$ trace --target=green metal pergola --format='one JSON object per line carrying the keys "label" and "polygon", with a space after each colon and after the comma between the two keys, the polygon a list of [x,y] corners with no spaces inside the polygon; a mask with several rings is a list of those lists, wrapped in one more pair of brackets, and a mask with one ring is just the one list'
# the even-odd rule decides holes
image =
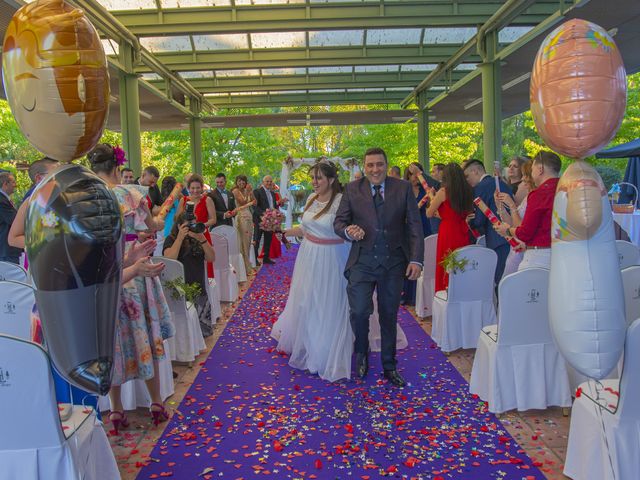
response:
{"label": "green metal pergola", "polygon": [[[501,158],[501,119],[528,109],[528,76],[536,50],[547,32],[564,19],[579,17],[593,21],[614,32],[629,72],[640,70],[640,54],[637,48],[640,23],[640,1],[616,0],[614,10],[610,1],[600,0],[115,0],[67,0],[85,11],[103,38],[112,76],[112,105],[107,127],[120,131],[134,171],[141,169],[140,130],[190,129],[192,164],[195,172],[202,171],[201,129],[239,126],[359,124],[415,121],[418,125],[419,161],[428,166],[430,121],[482,121],[484,125],[484,158],[487,165]],[[0,22],[4,28],[23,0],[0,0]],[[351,112],[326,112],[316,106],[351,105],[359,107]],[[262,109],[256,114],[228,115],[232,109]],[[293,111],[282,113],[282,107],[298,107]],[[371,106],[385,105],[384,111]]]}

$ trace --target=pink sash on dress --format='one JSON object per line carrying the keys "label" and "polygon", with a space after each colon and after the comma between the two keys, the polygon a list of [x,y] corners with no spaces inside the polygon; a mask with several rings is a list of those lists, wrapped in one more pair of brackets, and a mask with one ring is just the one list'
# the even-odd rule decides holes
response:
{"label": "pink sash on dress", "polygon": [[305,233],[303,237],[313,243],[324,245],[333,245],[340,244],[344,243],[344,240],[340,239],[341,238],[333,239],[328,239],[320,238],[308,233]]}

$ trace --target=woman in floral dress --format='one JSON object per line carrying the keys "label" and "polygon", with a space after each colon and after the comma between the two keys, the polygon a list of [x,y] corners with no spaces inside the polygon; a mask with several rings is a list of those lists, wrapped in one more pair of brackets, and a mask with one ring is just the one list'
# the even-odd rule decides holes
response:
{"label": "woman in floral dress", "polygon": [[[151,278],[138,276],[123,285],[116,328],[112,385],[110,396],[112,409],[109,417],[117,433],[119,426],[128,427],[128,422],[120,399],[121,384],[133,379],[141,379],[146,382],[152,401],[150,412],[155,424],[168,419],[168,413],[164,407],[160,392],[158,369],[158,361],[164,357],[163,339],[171,337],[175,332],[171,319],[171,315],[158,277]],[[147,188],[139,185],[118,185],[120,178],[119,166],[125,162],[123,150],[100,143],[88,156],[93,171],[111,187],[121,205],[121,209],[124,219],[125,241],[125,252],[129,252],[137,240],[137,232],[145,230],[157,231],[163,226],[161,221],[154,220],[146,204]]]}

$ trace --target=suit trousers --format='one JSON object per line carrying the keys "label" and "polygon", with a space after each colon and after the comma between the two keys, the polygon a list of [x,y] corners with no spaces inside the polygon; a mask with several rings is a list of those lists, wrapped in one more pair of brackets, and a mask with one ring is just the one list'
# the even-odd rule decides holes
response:
{"label": "suit trousers", "polygon": [[350,321],[355,337],[355,353],[367,354],[369,349],[369,318],[373,311],[373,292],[377,289],[378,314],[381,333],[381,357],[383,370],[396,370],[396,352],[397,316],[407,264],[403,257],[401,261],[393,263],[389,268],[379,265],[375,266],[371,263],[358,261],[345,273],[348,280],[347,294],[350,307]]}
{"label": "suit trousers", "polygon": [[259,224],[255,222],[254,235],[254,242],[255,256],[256,262],[258,262],[259,254],[260,241],[264,233],[264,254],[263,261],[269,259],[270,252],[270,248],[272,240],[273,232],[267,231],[260,229]]}

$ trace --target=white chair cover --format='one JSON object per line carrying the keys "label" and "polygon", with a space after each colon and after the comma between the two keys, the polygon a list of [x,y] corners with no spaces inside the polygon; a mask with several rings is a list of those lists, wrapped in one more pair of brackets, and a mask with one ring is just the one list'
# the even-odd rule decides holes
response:
{"label": "white chair cover", "polygon": [[420,317],[427,317],[432,315],[432,306],[435,287],[436,251],[438,234],[428,236],[424,240],[424,251],[423,270],[421,276],[417,279],[416,294],[416,314]]}
{"label": "white chair cover", "polygon": [[28,279],[28,273],[24,268],[19,265],[4,261],[0,261],[0,280],[10,280],[17,281],[25,283],[30,283]]}
{"label": "white chair cover", "polygon": [[493,281],[497,260],[497,255],[493,250],[473,245],[458,249],[460,259],[465,258],[469,261],[464,271],[450,274],[448,290],[436,292],[433,302],[433,315],[432,338],[445,353],[461,348],[475,348],[482,328],[488,325],[496,323],[496,314],[493,300],[494,290]]}
{"label": "white chair cover", "polygon": [[620,264],[620,270],[631,266],[640,264],[640,251],[636,245],[630,242],[622,240],[616,240],[616,247],[618,252],[618,256]]}
{"label": "white chair cover", "polygon": [[469,391],[488,403],[489,412],[500,413],[516,408],[520,411],[532,409],[545,409],[549,406],[571,406],[571,395],[565,362],[554,344],[549,327],[548,310],[548,295],[549,271],[541,268],[531,268],[505,276],[499,284],[499,303],[498,324],[484,327],[479,338],[472,370]]}
{"label": "white chair cover", "polygon": [[216,227],[211,232],[217,234],[224,236],[227,239],[229,252],[229,257],[230,263],[235,271],[239,282],[247,282],[246,270],[243,258],[239,250],[237,231],[234,227],[226,225],[221,225]]}
{"label": "white chair cover", "polygon": [[249,259],[251,264],[251,267],[255,268],[257,265],[255,254],[255,250],[252,243],[252,245],[250,245]]}
{"label": "white chair cover", "polygon": [[620,381],[614,380],[604,380],[599,384],[592,380],[580,385],[581,393],[573,404],[564,473],[568,477],[578,480],[623,480],[640,478],[640,401],[640,377],[637,373],[640,366],[640,321],[636,319],[628,329],[625,343],[624,366]]}
{"label": "white chair cover", "polygon": [[47,353],[36,344],[13,337],[0,335],[0,423],[2,430],[0,437],[0,480],[64,480],[97,479],[114,480],[120,478],[116,462],[104,430],[97,419],[93,409],[76,406],[68,421],[61,422],[55,397],[54,386]]}
{"label": "white chair cover", "polygon": [[476,245],[479,246],[486,247],[486,239],[485,235],[482,235],[476,239]]}
{"label": "white chair cover", "polygon": [[[121,387],[121,399],[124,410],[134,410],[138,408],[149,408],[151,405],[151,398],[145,382],[143,380],[135,379],[124,383]],[[159,372],[157,373],[160,377],[160,394],[163,401],[170,397],[174,392],[174,388],[173,373],[170,356],[170,346],[168,340],[164,340],[165,357],[159,361]],[[99,396],[98,403],[98,409],[101,411],[111,410],[111,405],[109,395]]]}
{"label": "white chair cover", "polygon": [[226,302],[233,302],[237,300],[239,295],[238,280],[237,274],[230,262],[228,241],[226,237],[212,232],[211,235],[216,258],[214,263],[215,277],[218,287],[221,301]]}
{"label": "white chair cover", "polygon": [[30,318],[35,301],[34,288],[30,285],[17,281],[0,281],[0,333],[9,335],[26,340],[31,340],[31,323]]}
{"label": "white chair cover", "polygon": [[222,317],[222,312],[220,294],[218,284],[214,278],[206,279],[205,280],[208,286],[207,293],[211,307],[211,316],[213,324],[217,323],[217,320]]}
{"label": "white chair cover", "polygon": [[624,293],[625,307],[627,325],[630,326],[636,319],[640,318],[640,266],[636,265],[623,269],[621,273]]}
{"label": "white chair cover", "polygon": [[[176,332],[172,338],[168,339],[170,359],[182,362],[193,362],[198,355],[207,348],[200,327],[198,316],[194,306],[187,303],[183,296],[178,299],[174,298],[173,293],[170,289],[163,287],[166,299],[173,318]],[[160,276],[162,282],[173,281],[177,279],[184,281],[184,267],[181,262],[164,257],[158,257],[153,260],[166,266]]]}

